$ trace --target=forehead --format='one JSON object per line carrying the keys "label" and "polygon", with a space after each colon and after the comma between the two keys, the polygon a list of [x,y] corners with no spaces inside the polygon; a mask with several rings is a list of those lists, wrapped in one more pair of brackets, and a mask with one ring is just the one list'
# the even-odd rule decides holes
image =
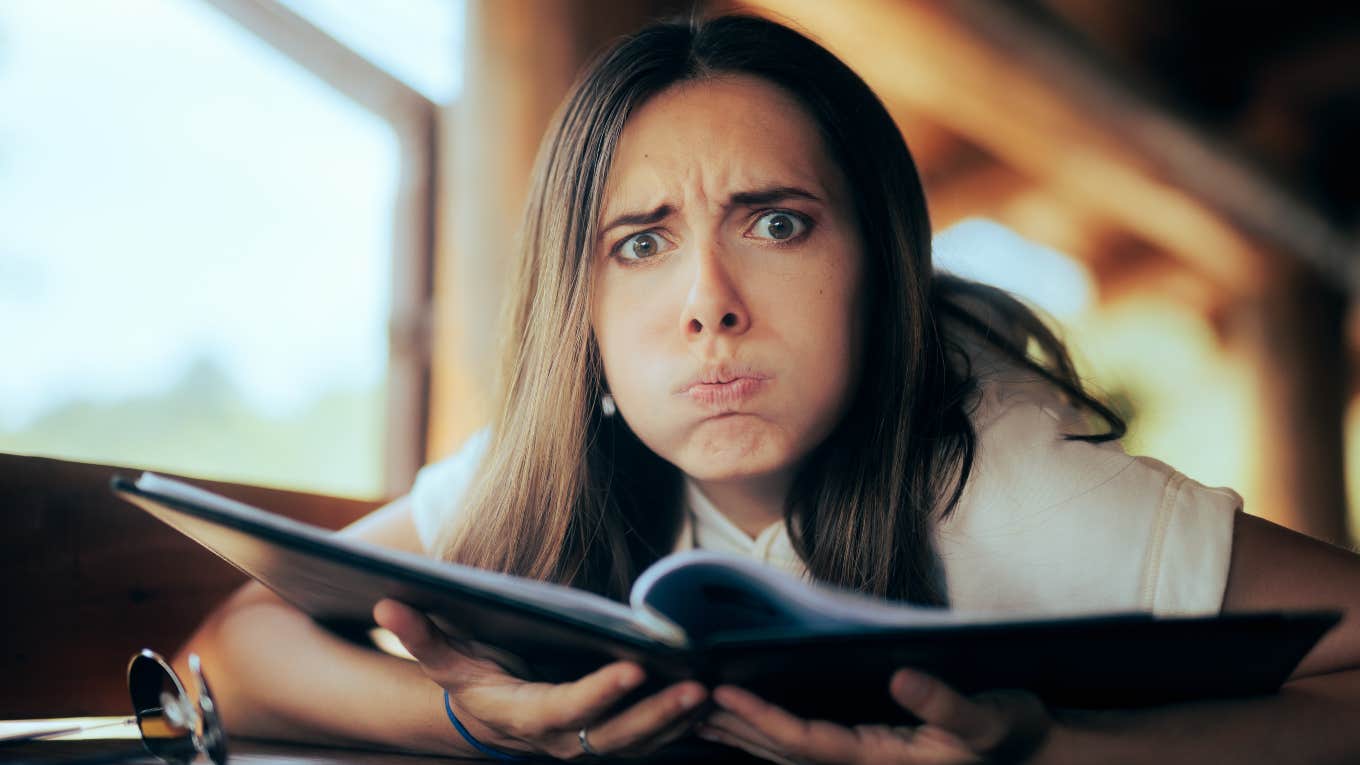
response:
{"label": "forehead", "polygon": [[681,202],[686,190],[717,194],[778,185],[796,185],[826,196],[835,196],[839,188],[839,171],[832,165],[815,122],[795,98],[770,82],[751,76],[728,76],[680,83],[649,99],[631,114],[621,134],[605,190],[604,215],[668,201]]}

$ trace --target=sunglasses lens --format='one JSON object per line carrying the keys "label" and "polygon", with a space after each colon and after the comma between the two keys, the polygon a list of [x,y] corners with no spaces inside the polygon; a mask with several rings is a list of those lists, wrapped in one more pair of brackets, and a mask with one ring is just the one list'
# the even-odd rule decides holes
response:
{"label": "sunglasses lens", "polygon": [[199,709],[202,721],[201,743],[210,760],[217,765],[225,765],[227,758],[227,740],[215,702],[206,679],[203,673],[199,656],[191,653],[188,660],[199,697]]}
{"label": "sunglasses lens", "polygon": [[132,659],[128,671],[128,682],[131,699],[144,744],[150,753],[171,764],[188,764],[195,756],[194,736],[198,715],[196,707],[188,699],[186,693],[166,662],[152,651],[144,651]]}

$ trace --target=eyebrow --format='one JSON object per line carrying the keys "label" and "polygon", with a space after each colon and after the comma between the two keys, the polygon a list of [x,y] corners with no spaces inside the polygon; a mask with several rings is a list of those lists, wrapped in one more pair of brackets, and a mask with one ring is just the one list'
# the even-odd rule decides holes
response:
{"label": "eyebrow", "polygon": [[[735,193],[730,196],[724,208],[760,206],[791,198],[799,198],[821,203],[823,200],[815,194],[802,188],[794,186],[776,186],[767,188]],[[675,207],[669,204],[663,204],[650,211],[624,213],[614,218],[599,231],[601,236],[618,227],[628,225],[649,225],[661,221],[675,212]]]}

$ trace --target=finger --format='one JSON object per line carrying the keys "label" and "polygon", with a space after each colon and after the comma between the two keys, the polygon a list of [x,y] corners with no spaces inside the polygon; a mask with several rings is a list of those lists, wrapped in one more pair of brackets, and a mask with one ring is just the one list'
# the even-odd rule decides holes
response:
{"label": "finger", "polygon": [[426,616],[405,603],[400,603],[386,597],[373,606],[373,621],[396,637],[419,663],[437,666],[438,660],[449,646],[449,642],[434,627]]}
{"label": "finger", "polygon": [[704,721],[706,725],[771,750],[775,749],[776,745],[763,733],[742,718],[729,712],[719,710],[711,713]]}
{"label": "finger", "polygon": [[[816,753],[830,761],[843,761],[853,755],[858,762],[888,762],[915,765],[975,765],[980,759],[960,743],[956,737],[938,728],[924,728],[921,734],[912,726],[896,726],[858,725],[851,732],[855,743],[845,745],[836,756],[829,753]],[[776,751],[781,745],[774,743],[739,717],[723,712],[715,712],[704,721],[708,727],[733,739],[754,745],[745,749],[754,753],[757,748],[763,751]]]}
{"label": "finger", "polygon": [[768,746],[752,741],[721,728],[705,724],[698,729],[697,734],[702,739],[741,750],[760,758],[783,765],[802,765],[774,750]]}
{"label": "finger", "polygon": [[643,742],[644,746],[640,748],[635,746],[625,751],[645,754],[658,749],[674,741],[692,733],[701,720],[706,709],[705,705],[701,703],[688,714],[681,716],[655,736],[650,742]]}
{"label": "finger", "polygon": [[848,733],[844,741],[829,739],[823,746],[810,741],[801,752],[793,742],[774,743],[742,721],[736,724],[725,721],[721,724],[727,733],[769,751],[785,750],[806,760],[825,763],[844,762],[849,757],[855,762],[878,763],[899,763],[903,765],[978,765],[982,760],[955,736],[940,728],[926,727],[919,730],[909,726],[861,725],[848,730],[834,724],[814,721],[808,724],[815,727],[826,724],[840,733]]}
{"label": "finger", "polygon": [[459,700],[471,714],[508,737],[524,741],[537,741],[562,737],[554,734],[569,730],[573,732],[583,725],[582,720],[592,720],[615,703],[645,678],[640,666],[632,662],[614,662],[574,682],[562,684],[517,681],[507,682],[488,677],[467,685],[459,691]]}
{"label": "finger", "polygon": [[632,661],[618,661],[605,666],[575,681],[559,684],[531,683],[515,690],[519,703],[527,703],[529,712],[537,717],[548,730],[576,730],[597,719],[622,698],[644,681],[645,673],[641,666]]}
{"label": "finger", "polygon": [[707,690],[697,682],[687,681],[672,686],[639,702],[623,712],[600,724],[590,727],[588,733],[591,746],[600,753],[613,753],[632,748],[654,737],[697,708],[707,697]]}
{"label": "finger", "polygon": [[464,667],[472,660],[452,647],[442,632],[422,613],[400,602],[390,599],[382,599],[373,607],[373,618],[378,625],[393,633],[412,656],[426,669],[439,674],[448,674],[453,669]]}
{"label": "finger", "polygon": [[841,725],[819,720],[804,720],[735,686],[721,686],[714,691],[714,700],[719,706],[743,720],[761,733],[781,751],[796,759],[808,759],[821,762],[832,762],[842,760],[845,752],[854,751],[858,743],[855,733]]}
{"label": "finger", "polygon": [[693,732],[701,720],[707,709],[705,704],[701,703],[692,710],[674,719],[670,724],[649,736],[640,739],[630,745],[611,753],[619,756],[636,758],[651,755],[671,743]]}
{"label": "finger", "polygon": [[[864,759],[874,762],[910,763],[914,765],[976,765],[993,760],[983,758],[971,749],[956,736],[942,728],[926,725],[915,728],[908,726],[871,726],[856,726],[856,733],[865,751],[874,753]],[[996,762],[1018,762],[1021,760],[1001,759]]]}
{"label": "finger", "polygon": [[632,744],[621,749],[616,750],[610,754],[625,757],[641,757],[652,754],[693,731],[703,712],[703,704],[688,713],[679,717],[669,724],[650,736],[639,739]]}
{"label": "finger", "polygon": [[899,704],[916,715],[930,727],[939,728],[957,737],[967,746],[977,751],[986,751],[1005,735],[1008,723],[996,708],[977,704],[957,692],[946,684],[931,676],[914,670],[903,669],[894,674],[890,683],[890,693]]}
{"label": "finger", "polygon": [[[862,725],[849,729],[830,723],[818,721],[806,722],[812,736],[802,745],[792,741],[771,741],[743,719],[729,713],[715,712],[706,721],[715,729],[766,750],[787,752],[792,756],[824,762],[842,762],[853,755],[854,761],[905,763],[916,765],[974,765],[980,761],[979,757],[952,734],[942,729],[928,726],[918,729],[908,726]],[[817,732],[824,727],[833,734],[819,741]]]}

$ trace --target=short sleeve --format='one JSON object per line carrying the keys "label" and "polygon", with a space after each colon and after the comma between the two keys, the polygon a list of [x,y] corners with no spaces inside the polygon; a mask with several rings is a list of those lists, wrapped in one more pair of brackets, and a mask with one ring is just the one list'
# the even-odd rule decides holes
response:
{"label": "short sleeve", "polygon": [[410,494],[414,521],[420,541],[426,552],[432,552],[441,530],[453,520],[461,507],[463,497],[474,476],[490,441],[490,429],[484,429],[471,436],[455,454],[421,468],[418,473]]}
{"label": "short sleeve", "polygon": [[1203,486],[1153,458],[1129,456],[1116,441],[1096,444],[1063,438],[1087,427],[1051,386],[1033,380],[1007,385],[992,384],[984,388],[974,421],[978,432],[978,448],[972,472],[955,512],[937,527],[937,550],[944,568],[951,607],[961,610],[1055,613],[1149,611],[1159,614],[1207,614],[1219,612],[1227,579],[1234,520],[1243,500],[1232,490]]}

